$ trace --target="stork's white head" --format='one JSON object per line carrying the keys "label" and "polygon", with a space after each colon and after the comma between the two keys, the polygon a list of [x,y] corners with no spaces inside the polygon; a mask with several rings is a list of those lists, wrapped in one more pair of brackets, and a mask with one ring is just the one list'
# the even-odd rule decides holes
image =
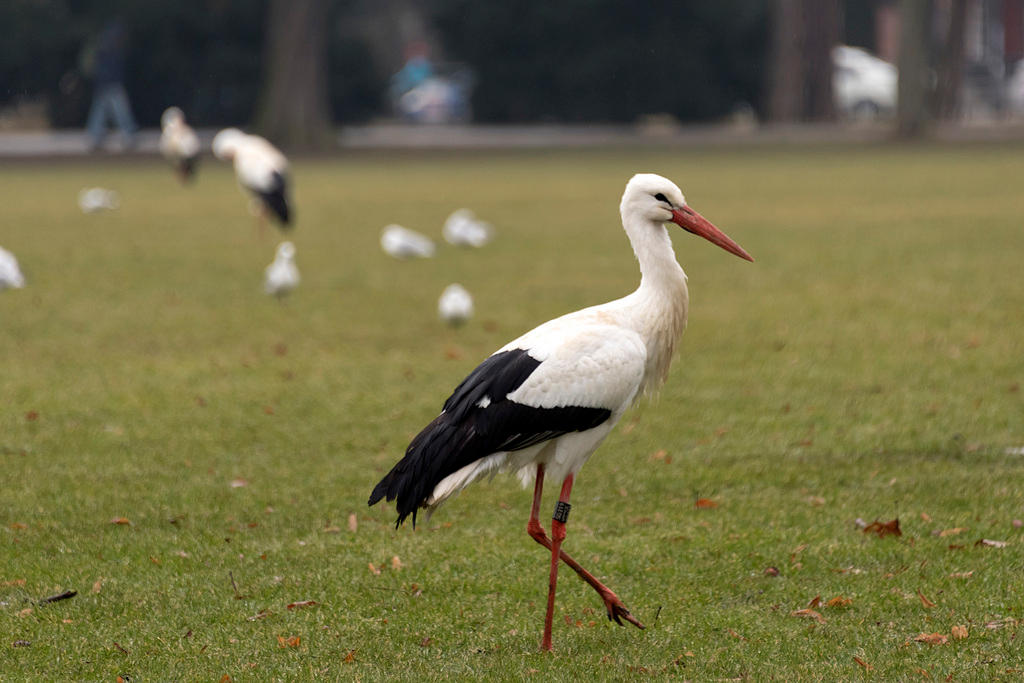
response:
{"label": "stork's white head", "polygon": [[169,126],[184,123],[185,119],[184,112],[179,107],[173,106],[166,109],[163,113],[161,119],[161,127],[165,129]]}
{"label": "stork's white head", "polygon": [[277,249],[277,257],[281,260],[292,260],[295,254],[295,248],[292,242],[288,241],[281,242]]}
{"label": "stork's white head", "polygon": [[245,138],[245,133],[236,128],[227,128],[217,133],[212,142],[212,151],[217,158],[222,160],[229,161],[233,159],[240,143]]}
{"label": "stork's white head", "polygon": [[627,185],[619,208],[625,224],[629,219],[639,217],[657,224],[672,222],[689,232],[704,238],[729,252],[749,261],[754,260],[745,250],[688,205],[680,189],[671,181],[659,175],[647,173],[633,175]]}

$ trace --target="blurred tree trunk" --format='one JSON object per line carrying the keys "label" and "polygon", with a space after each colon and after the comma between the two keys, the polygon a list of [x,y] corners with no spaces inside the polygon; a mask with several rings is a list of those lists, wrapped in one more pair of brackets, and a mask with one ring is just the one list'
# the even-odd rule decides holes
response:
{"label": "blurred tree trunk", "polygon": [[840,0],[775,0],[768,110],[769,118],[777,122],[808,120],[830,120],[835,118],[835,112],[832,87],[832,73],[831,48],[840,41],[842,17]]}
{"label": "blurred tree trunk", "polygon": [[900,137],[909,138],[923,136],[928,122],[928,51],[929,5],[928,0],[900,0],[901,20],[901,34],[899,58],[897,133]]}
{"label": "blurred tree trunk", "polygon": [[803,88],[802,77],[803,73],[801,56],[802,42],[801,0],[774,0],[771,67],[770,74],[768,116],[773,122],[790,122],[799,120],[802,112]]}
{"label": "blurred tree trunk", "polygon": [[936,118],[943,120],[951,120],[958,116],[964,67],[965,49],[965,33],[967,9],[967,0],[952,0],[946,32],[939,58],[934,110]]}
{"label": "blurred tree trunk", "polygon": [[275,143],[288,148],[317,148],[334,143],[327,96],[327,66],[328,0],[270,0],[267,17],[264,77],[255,127]]}
{"label": "blurred tree trunk", "polygon": [[842,12],[839,0],[805,0],[804,5],[804,56],[806,88],[805,116],[808,120],[817,121],[835,120],[836,115],[832,88],[833,70],[831,55],[832,48],[840,42]]}

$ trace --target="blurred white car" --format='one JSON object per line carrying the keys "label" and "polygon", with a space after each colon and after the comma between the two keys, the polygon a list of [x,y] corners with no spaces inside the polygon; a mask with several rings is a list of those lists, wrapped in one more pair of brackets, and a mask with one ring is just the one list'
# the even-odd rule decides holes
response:
{"label": "blurred white car", "polygon": [[838,45],[832,49],[833,75],[833,91],[836,107],[841,115],[856,119],[871,119],[894,112],[896,108],[898,87],[898,71],[896,66],[879,58],[860,48]]}
{"label": "blurred white car", "polygon": [[1024,115],[1024,60],[1019,60],[1010,70],[1010,75],[1006,84],[1006,103],[1009,108],[1011,113],[1018,116]]}

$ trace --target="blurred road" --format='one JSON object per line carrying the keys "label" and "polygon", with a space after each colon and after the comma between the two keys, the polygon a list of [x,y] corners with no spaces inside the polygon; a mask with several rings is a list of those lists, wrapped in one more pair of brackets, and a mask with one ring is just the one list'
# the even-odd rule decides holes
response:
{"label": "blurred road", "polygon": [[[338,150],[465,149],[505,149],[656,146],[700,146],[799,143],[807,144],[884,142],[892,138],[892,126],[884,123],[865,125],[819,124],[768,126],[717,124],[677,126],[593,125],[464,125],[414,126],[386,123],[343,127],[338,134]],[[51,131],[0,131],[0,158],[70,158],[90,156],[87,137],[81,129]],[[937,125],[932,132],[932,139],[949,142],[1024,140],[1024,122],[1000,122],[981,125]],[[143,130],[138,136],[137,144],[133,150],[121,150],[116,134],[111,136],[106,149],[92,155],[98,158],[157,154],[158,130]],[[198,130],[204,148],[209,148],[215,129]]]}

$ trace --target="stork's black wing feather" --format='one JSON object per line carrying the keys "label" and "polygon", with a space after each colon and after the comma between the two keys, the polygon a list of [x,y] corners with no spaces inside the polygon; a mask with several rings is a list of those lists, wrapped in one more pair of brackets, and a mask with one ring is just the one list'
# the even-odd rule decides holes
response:
{"label": "stork's black wing feather", "polygon": [[571,406],[540,408],[508,400],[507,395],[517,389],[542,364],[521,348],[493,354],[467,376],[445,403],[443,412],[413,439],[404,456],[373,490],[368,502],[371,506],[383,498],[389,501],[395,500],[398,513],[397,527],[411,513],[415,522],[417,509],[423,505],[437,484],[447,476],[479,459],[496,452],[520,450],[574,431],[584,431],[598,426],[610,417],[611,410],[603,408]]}
{"label": "stork's black wing feather", "polygon": [[275,170],[272,175],[273,181],[267,189],[256,192],[262,201],[273,213],[279,221],[283,229],[290,228],[291,213],[287,198],[287,176]]}

